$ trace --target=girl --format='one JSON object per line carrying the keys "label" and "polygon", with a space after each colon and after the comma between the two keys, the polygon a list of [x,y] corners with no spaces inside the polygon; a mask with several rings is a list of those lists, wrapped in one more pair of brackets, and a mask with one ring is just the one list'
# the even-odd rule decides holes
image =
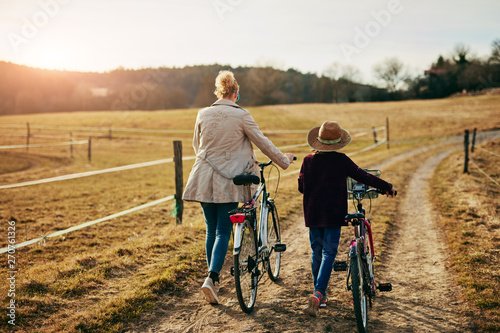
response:
{"label": "girl", "polygon": [[309,235],[312,252],[311,261],[314,289],[314,294],[309,297],[307,306],[302,311],[311,316],[317,316],[318,306],[326,306],[326,291],[337,252],[342,227],[347,225],[344,219],[347,214],[347,177],[350,177],[361,183],[383,190],[389,195],[394,196],[395,190],[391,184],[379,178],[368,173],[359,167],[346,155],[337,151],[350,143],[352,138],[348,131],[341,128],[336,121],[326,121],[319,127],[314,127],[309,131],[307,139],[309,146],[316,152],[306,156],[303,161],[298,180],[298,189],[303,195],[303,205],[305,224],[309,229]]}

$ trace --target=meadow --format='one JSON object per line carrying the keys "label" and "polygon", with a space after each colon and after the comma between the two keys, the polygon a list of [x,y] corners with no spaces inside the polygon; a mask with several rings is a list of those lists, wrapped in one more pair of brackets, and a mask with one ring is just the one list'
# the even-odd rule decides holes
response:
{"label": "meadow", "polygon": [[[16,330],[20,332],[99,332],[120,331],[127,323],[154,306],[160,294],[181,292],[189,282],[205,274],[203,218],[198,203],[185,203],[183,225],[175,224],[172,201],[16,250]],[[26,124],[30,123],[30,145],[92,138],[92,157],[89,164],[86,144],[73,145],[73,157],[68,146],[10,149],[0,150],[0,186],[4,185],[173,157],[173,140],[182,140],[184,156],[192,156],[191,138],[197,110],[84,112],[44,114],[0,117],[0,146],[26,144]],[[303,145],[308,130],[326,120],[336,120],[353,134],[364,132],[369,133],[355,138],[344,153],[354,153],[373,144],[372,128],[383,126],[389,118],[390,150],[386,144],[351,157],[361,166],[374,165],[392,156],[440,142],[445,138],[463,135],[464,129],[483,131],[500,128],[500,96],[480,96],[437,100],[376,103],[284,105],[248,108],[264,133],[279,147],[298,156],[298,163],[282,173],[277,200],[285,229],[289,215],[301,213],[301,199],[296,189],[296,172],[300,167],[300,161],[311,149]],[[57,182],[0,190],[1,248],[7,247],[8,221],[16,221],[15,241],[19,243],[103,217],[174,194],[174,163],[165,163],[154,166]],[[498,194],[493,186],[481,186],[484,178],[472,172],[468,175],[461,175],[460,155],[454,155],[443,164],[433,185],[441,187],[432,192],[444,194],[435,197],[434,202],[444,218],[449,215],[469,228],[471,223],[479,223],[483,215],[494,216],[498,209]],[[487,291],[488,301],[475,300],[473,291],[466,291],[464,295],[485,319],[498,318],[498,272],[491,268],[496,285],[475,287],[470,270],[463,270],[459,283]],[[473,216],[454,202],[444,206],[456,211],[442,211],[444,198],[457,199],[457,187],[470,186],[469,182],[475,183],[474,190],[463,192],[462,207],[482,196],[490,199],[488,204],[477,205]],[[410,158],[382,172],[402,188],[417,163]],[[473,265],[498,263],[498,253],[486,246],[497,246],[497,234],[488,245],[480,242],[472,247],[477,255]],[[381,207],[377,213],[384,222],[385,228],[378,228],[377,240],[383,243],[391,229],[391,221],[397,209],[397,201],[393,200]],[[499,173],[493,158],[481,155],[481,165],[498,181]],[[456,230],[443,222],[450,248],[455,249],[464,239],[451,235]],[[470,241],[456,253],[464,253],[456,261],[455,268],[460,272],[460,262],[470,254]],[[7,284],[1,284],[0,291],[4,305],[9,301]],[[186,160],[183,165],[185,182],[194,160]],[[4,310],[0,328],[11,328]],[[468,229],[467,238],[481,235]],[[378,130],[378,140],[385,138],[385,131]],[[494,220],[488,230],[498,232]],[[498,152],[498,145],[484,147]],[[463,184],[454,182],[455,177],[463,178]]]}

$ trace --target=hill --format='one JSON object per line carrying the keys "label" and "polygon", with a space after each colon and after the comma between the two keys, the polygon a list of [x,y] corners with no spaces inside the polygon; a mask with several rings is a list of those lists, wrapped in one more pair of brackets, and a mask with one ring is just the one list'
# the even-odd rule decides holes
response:
{"label": "hill", "polygon": [[269,68],[240,67],[236,68],[217,64],[179,68],[150,68],[131,70],[121,68],[105,73],[88,73],[38,69],[0,61],[0,70],[2,77],[0,84],[0,115],[11,114],[24,114],[71,111],[112,110],[154,110],[199,107],[213,103],[214,79],[221,69],[232,69],[241,87],[241,104],[249,106],[281,104],[377,101],[388,99],[385,90],[340,79],[336,81],[326,77],[319,77],[314,74],[305,74],[292,69],[285,71]]}

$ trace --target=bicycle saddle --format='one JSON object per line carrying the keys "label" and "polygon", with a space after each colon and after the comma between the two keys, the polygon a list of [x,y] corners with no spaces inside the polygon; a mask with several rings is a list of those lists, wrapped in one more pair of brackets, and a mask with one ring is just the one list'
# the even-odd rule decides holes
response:
{"label": "bicycle saddle", "polygon": [[259,184],[260,182],[260,177],[254,174],[240,174],[242,175],[238,175],[233,178],[233,183],[236,185],[240,185]]}

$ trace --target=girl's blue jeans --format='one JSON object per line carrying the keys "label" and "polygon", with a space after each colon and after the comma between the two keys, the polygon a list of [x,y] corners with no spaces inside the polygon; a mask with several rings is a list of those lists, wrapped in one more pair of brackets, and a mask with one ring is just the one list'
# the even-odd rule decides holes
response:
{"label": "girl's blue jeans", "polygon": [[228,246],[232,231],[232,223],[229,217],[229,211],[237,208],[239,203],[235,202],[236,203],[201,203],[204,215],[206,226],[206,252],[208,268],[209,272],[219,273],[222,268],[226,254],[227,254]]}
{"label": "girl's blue jeans", "polygon": [[310,228],[309,231],[310,242],[312,251],[311,260],[311,265],[315,292],[318,291],[324,296],[326,295],[326,291],[333,267],[338,248],[341,232],[341,227],[334,227],[330,228]]}

